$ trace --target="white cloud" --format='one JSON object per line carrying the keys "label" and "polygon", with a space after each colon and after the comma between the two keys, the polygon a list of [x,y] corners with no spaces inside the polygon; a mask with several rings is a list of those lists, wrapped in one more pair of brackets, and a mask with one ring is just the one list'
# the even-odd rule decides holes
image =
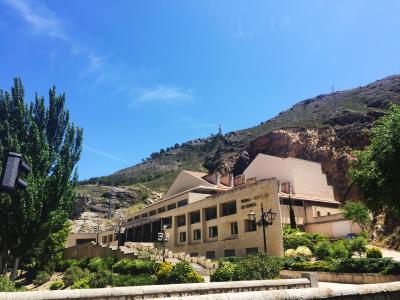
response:
{"label": "white cloud", "polygon": [[125,163],[127,163],[129,162],[123,159],[106,152],[103,151],[86,145],[83,146],[84,149],[101,156],[117,161]]}
{"label": "white cloud", "polygon": [[89,67],[90,71],[93,71],[101,69],[103,66],[105,61],[105,57],[103,56],[99,56],[92,53],[91,52],[88,56],[89,63]]}
{"label": "white cloud", "polygon": [[241,22],[239,22],[237,26],[237,28],[234,34],[234,38],[237,39],[242,39],[251,38],[253,36],[253,32],[251,31],[247,31],[243,29]]}
{"label": "white cloud", "polygon": [[68,39],[61,24],[59,20],[52,11],[45,6],[41,4],[35,2],[35,5],[31,5],[33,4],[24,0],[4,0],[7,4],[19,13],[27,23],[31,25],[33,31],[41,34],[45,34],[55,38]]}
{"label": "white cloud", "polygon": [[139,95],[133,103],[149,103],[154,102],[165,103],[188,102],[195,100],[194,99],[192,90],[185,90],[180,87],[163,86],[159,86],[154,88],[148,89],[144,89],[140,91]]}

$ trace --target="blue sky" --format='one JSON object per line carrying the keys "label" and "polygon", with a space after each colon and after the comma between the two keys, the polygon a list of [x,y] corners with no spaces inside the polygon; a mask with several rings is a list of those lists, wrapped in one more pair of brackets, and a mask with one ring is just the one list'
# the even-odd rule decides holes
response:
{"label": "blue sky", "polygon": [[14,76],[20,76],[25,84],[27,101],[33,99],[35,93],[47,96],[48,88],[55,85],[59,92],[65,92],[72,120],[84,129],[84,150],[79,166],[80,179],[105,175],[136,163],[153,152],[171,145],[215,133],[220,122],[225,132],[253,126],[274,116],[300,100],[330,91],[333,85],[337,90],[360,86],[386,76],[399,73],[400,32],[400,1],[337,0],[333,1],[205,1],[110,1],[94,0],[48,1],[0,0],[0,88],[9,90]]}

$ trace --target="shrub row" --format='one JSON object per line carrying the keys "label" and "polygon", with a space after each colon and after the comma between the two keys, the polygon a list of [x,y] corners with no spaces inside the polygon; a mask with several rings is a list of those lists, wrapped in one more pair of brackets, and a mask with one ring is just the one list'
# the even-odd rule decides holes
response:
{"label": "shrub row", "polygon": [[226,281],[249,280],[253,280],[270,279],[275,278],[279,276],[279,272],[283,267],[283,259],[276,257],[271,257],[264,254],[258,254],[256,255],[251,255],[238,259],[233,262],[226,260],[221,260],[217,269],[211,276],[211,281],[219,281],[217,282]]}
{"label": "shrub row", "polygon": [[170,262],[162,262],[158,267],[156,271],[157,283],[161,284],[184,283],[195,283],[204,282],[203,277],[196,273],[192,267],[186,262],[180,262],[173,266]]}
{"label": "shrub row", "polygon": [[310,262],[299,259],[290,259],[286,260],[285,264],[285,268],[290,270],[309,271],[335,272],[342,273],[372,273],[389,274],[400,275],[400,262],[395,261],[390,258],[348,258],[343,260],[331,261],[322,261]]}

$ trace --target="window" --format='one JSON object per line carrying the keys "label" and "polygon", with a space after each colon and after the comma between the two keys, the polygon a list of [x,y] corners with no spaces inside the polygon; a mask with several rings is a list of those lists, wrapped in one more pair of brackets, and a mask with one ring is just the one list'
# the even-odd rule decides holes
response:
{"label": "window", "polygon": [[218,235],[218,227],[216,226],[212,226],[210,227],[209,228],[209,238],[216,238]]}
{"label": "window", "polygon": [[150,217],[151,216],[156,215],[156,210],[153,210],[149,212]]}
{"label": "window", "polygon": [[237,235],[238,233],[238,226],[237,222],[232,222],[231,225],[231,234],[233,235]]}
{"label": "window", "polygon": [[161,213],[166,211],[166,208],[165,207],[161,207],[156,210],[158,211],[156,212]]}
{"label": "window", "polygon": [[140,219],[140,215],[138,215],[134,217],[134,220],[136,220]]}
{"label": "window", "polygon": [[171,210],[176,208],[176,203],[172,203],[168,205],[167,206],[167,210]]}
{"label": "window", "polygon": [[102,239],[102,243],[105,244],[107,243],[107,236],[103,236]]}
{"label": "window", "polygon": [[197,212],[191,212],[190,215],[191,220],[191,224],[199,223],[200,221],[200,211],[195,211]]}
{"label": "window", "polygon": [[215,251],[206,251],[206,258],[209,259],[215,259],[216,255],[215,256]]}
{"label": "window", "polygon": [[319,211],[317,211],[317,216],[320,217],[321,216],[321,212]]}
{"label": "window", "polygon": [[284,205],[288,205],[292,204],[292,206],[303,206],[303,202],[302,200],[290,199],[281,199],[280,202],[280,204]]}
{"label": "window", "polygon": [[191,254],[190,252],[190,257],[197,257],[198,256],[198,252],[192,252]]}
{"label": "window", "polygon": [[224,256],[227,257],[235,256],[235,249],[226,249],[228,250],[224,250]]}
{"label": "window", "polygon": [[332,214],[329,212],[327,212],[327,215],[330,216]]}
{"label": "window", "polygon": [[143,218],[148,217],[148,213],[143,213],[142,215],[141,213],[141,218]]}
{"label": "window", "polygon": [[188,204],[188,200],[186,199],[182,200],[181,200],[177,202],[177,206],[179,207],[186,206]]}
{"label": "window", "polygon": [[221,205],[222,209],[222,215],[220,216],[226,216],[236,214],[237,211],[236,206],[236,200],[229,202]]}
{"label": "window", "polygon": [[199,229],[197,229],[193,231],[193,240],[200,240],[201,238],[201,230]]}
{"label": "window", "polygon": [[113,236],[111,233],[108,237],[108,241],[111,242],[112,242],[113,238]]}
{"label": "window", "polygon": [[186,220],[185,215],[180,215],[178,216],[177,217],[177,227],[185,226],[186,222]]}
{"label": "window", "polygon": [[128,217],[127,222],[129,222],[133,221],[133,218],[129,218]]}
{"label": "window", "polygon": [[205,209],[205,217],[206,221],[214,219],[218,218],[217,217],[217,208],[215,205],[214,207],[210,207]]}
{"label": "window", "polygon": [[172,217],[170,216],[171,217],[162,218],[162,225],[166,225],[167,227],[171,227],[172,225]]}
{"label": "window", "polygon": [[256,222],[252,221],[248,219],[244,220],[244,228],[245,232],[249,232],[256,231],[257,227]]}
{"label": "window", "polygon": [[186,242],[186,232],[180,232],[179,235],[179,240],[181,243]]}
{"label": "window", "polygon": [[248,255],[257,254],[258,252],[258,247],[253,247],[251,248],[246,248],[246,255]]}

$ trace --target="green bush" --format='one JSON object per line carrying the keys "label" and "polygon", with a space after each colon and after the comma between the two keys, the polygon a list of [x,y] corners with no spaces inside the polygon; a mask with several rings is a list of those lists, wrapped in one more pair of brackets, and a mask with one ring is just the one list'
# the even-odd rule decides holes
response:
{"label": "green bush", "polygon": [[107,269],[111,270],[113,266],[118,260],[115,256],[110,256],[102,258],[102,260],[104,265]]}
{"label": "green bush", "polygon": [[317,243],[314,253],[315,255],[318,259],[322,260],[326,259],[330,257],[332,253],[332,247],[330,242],[325,240]]}
{"label": "green bush", "polygon": [[346,258],[349,256],[349,252],[344,242],[342,241],[335,241],[337,242],[333,243],[331,250],[331,254],[333,258],[340,259]]}
{"label": "green bush", "polygon": [[127,258],[121,260],[114,264],[112,268],[114,272],[121,274],[127,275],[129,274],[133,275],[144,274],[154,274],[155,269],[156,265],[155,265],[154,261],[148,260],[134,259],[136,260],[128,259]]}
{"label": "green bush", "polygon": [[345,259],[339,262],[336,268],[336,272],[351,273],[381,273],[387,271],[391,274],[395,273],[397,268],[400,264],[396,262],[389,258],[352,258],[348,259]]}
{"label": "green bush", "polygon": [[283,235],[285,236],[292,235],[296,233],[301,232],[298,228],[291,228],[291,226],[289,225],[284,225],[283,228]]}
{"label": "green bush", "polygon": [[44,271],[39,271],[36,276],[34,280],[33,279],[33,284],[36,286],[40,286],[49,281],[51,276],[50,274]]}
{"label": "green bush", "polygon": [[98,268],[96,272],[89,275],[89,277],[88,284],[90,288],[103,288],[107,286],[112,284],[112,272],[104,268],[100,267],[101,268]]}
{"label": "green bush", "polygon": [[169,262],[164,262],[159,265],[156,271],[157,282],[160,284],[164,284],[169,283],[169,276],[173,269],[173,265]]}
{"label": "green bush", "polygon": [[102,258],[98,257],[93,257],[95,258],[90,259],[89,263],[87,264],[87,268],[92,272],[96,272],[97,270],[106,268],[106,266]]}
{"label": "green bush", "polygon": [[400,262],[396,261],[391,261],[391,262],[387,264],[385,268],[381,271],[382,274],[389,275],[389,274],[394,275],[400,275]]}
{"label": "green bush", "polygon": [[319,261],[317,262],[294,262],[290,264],[290,265],[286,267],[290,270],[305,271],[315,271],[328,272],[333,270],[334,269],[331,263],[324,261]]}
{"label": "green bush", "polygon": [[17,290],[15,286],[14,282],[13,282],[7,277],[3,275],[1,275],[0,278],[0,292],[12,292]]}
{"label": "green bush", "polygon": [[238,262],[234,270],[234,276],[233,280],[255,280],[270,279],[278,277],[280,271],[283,267],[283,259],[276,257],[272,257],[265,254],[258,254],[256,255],[250,255]]}
{"label": "green bush", "polygon": [[306,259],[310,259],[312,257],[312,253],[310,249],[308,247],[304,246],[299,246],[295,251],[295,256],[297,256],[302,257]]}
{"label": "green bush", "polygon": [[66,286],[69,286],[73,285],[82,279],[86,278],[88,274],[79,267],[77,266],[72,266],[66,270],[64,274],[64,278],[63,279]]}
{"label": "green bush", "polygon": [[284,250],[291,249],[296,249],[301,246],[305,246],[311,250],[312,252],[314,249],[314,243],[306,237],[301,235],[294,235],[290,236],[284,236],[283,239]]}
{"label": "green bush", "polygon": [[157,279],[153,276],[146,274],[136,275],[138,276],[128,275],[114,275],[112,278],[112,285],[116,287],[127,286],[139,286],[150,285],[154,285],[157,283]]}
{"label": "green bush", "polygon": [[52,290],[58,290],[64,287],[64,282],[62,280],[59,280],[52,282],[50,285],[49,289]]}
{"label": "green bush", "polygon": [[85,278],[82,278],[75,282],[71,287],[71,289],[86,289],[90,288],[89,283],[89,278],[87,277],[83,277]]}
{"label": "green bush", "polygon": [[79,266],[82,270],[83,269],[87,268],[89,263],[92,258],[93,257],[86,257],[82,259],[79,262]]}
{"label": "green bush", "polygon": [[291,258],[296,257],[295,249],[288,249],[284,252],[284,256],[288,258]]}
{"label": "green bush", "polygon": [[188,263],[184,262],[178,262],[173,268],[171,272],[170,271],[169,282],[172,283],[193,283],[202,282],[204,281],[202,277],[198,275]]}
{"label": "green bush", "polygon": [[227,261],[220,261],[218,265],[218,267],[212,275],[211,274],[210,280],[213,282],[218,282],[231,281],[234,279],[235,269],[236,267],[234,263]]}
{"label": "green bush", "polygon": [[60,272],[64,272],[70,267],[74,265],[79,266],[80,261],[75,259],[70,259],[66,260],[62,260],[58,261],[56,268],[57,271]]}
{"label": "green bush", "polygon": [[351,239],[350,242],[350,250],[351,254],[355,252],[356,252],[359,254],[360,258],[362,254],[366,252],[367,248],[366,249],[367,244],[367,240],[363,237],[356,237],[358,238]]}
{"label": "green bush", "polygon": [[382,258],[383,256],[382,252],[379,248],[373,247],[368,249],[367,249],[366,253],[366,257],[369,258]]}

